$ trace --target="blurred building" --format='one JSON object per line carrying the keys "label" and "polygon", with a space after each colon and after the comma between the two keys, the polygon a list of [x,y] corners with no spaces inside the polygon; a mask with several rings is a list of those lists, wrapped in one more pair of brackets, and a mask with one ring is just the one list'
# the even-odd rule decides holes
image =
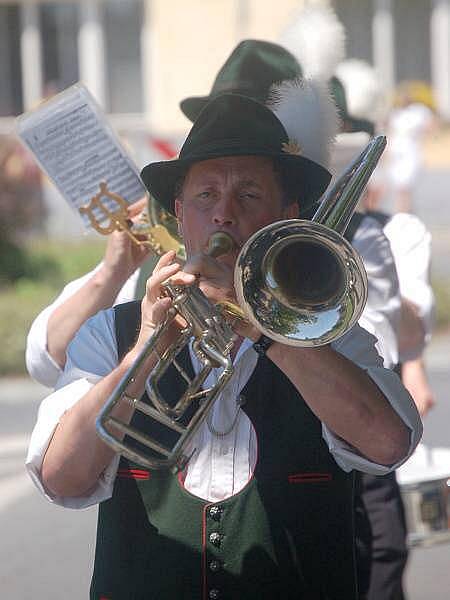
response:
{"label": "blurred building", "polygon": [[339,18],[344,24],[347,30],[347,56],[364,60],[375,66],[387,90],[393,90],[398,83],[407,80],[418,80],[429,84],[433,90],[439,114],[445,120],[450,121],[450,0],[333,0],[332,4]]}
{"label": "blurred building", "polygon": [[[264,38],[275,41],[293,12],[308,0],[278,0],[275,10],[273,0],[0,0],[0,132],[11,127],[11,117],[31,108],[43,97],[64,88],[80,79],[84,81],[121,128],[150,126],[164,133],[178,133],[189,125],[178,112],[178,101],[186,95],[206,93],[218,68],[239,40],[246,37]],[[364,59],[375,66],[389,87],[404,79],[420,79],[430,83],[436,92],[439,109],[443,116],[450,119],[450,0],[332,0],[332,4],[347,30],[347,56]]]}
{"label": "blurred building", "polygon": [[[249,37],[276,41],[294,13],[306,2],[325,3],[329,0],[265,0],[0,0],[0,134],[11,131],[15,116],[36,106],[39,101],[79,80],[84,81],[106,110],[117,129],[128,137],[139,165],[156,156],[169,156],[190,126],[177,105],[186,96],[207,94],[218,69],[239,40]],[[404,79],[418,79],[430,83],[435,93],[439,112],[444,119],[450,120],[450,0],[332,0],[332,4],[347,30],[347,57],[364,59],[375,66],[389,90]]]}

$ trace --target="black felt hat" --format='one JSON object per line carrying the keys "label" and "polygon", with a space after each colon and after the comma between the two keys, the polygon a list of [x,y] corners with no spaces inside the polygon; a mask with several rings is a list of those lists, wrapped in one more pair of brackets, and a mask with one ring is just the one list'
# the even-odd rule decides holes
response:
{"label": "black felt hat", "polygon": [[223,94],[208,103],[194,123],[177,159],[173,160],[151,163],[142,170],[141,176],[146,186],[155,199],[167,210],[174,214],[174,203],[177,184],[184,175],[188,167],[194,163],[211,159],[232,156],[267,156],[278,160],[287,176],[294,199],[298,199],[301,207],[306,208],[317,201],[328,185],[331,178],[330,174],[324,167],[301,155],[299,147],[288,138],[285,128],[269,108],[250,98],[235,94]]}
{"label": "black felt hat", "polygon": [[360,132],[365,132],[372,136],[374,135],[374,125],[371,121],[363,119],[356,119],[349,114],[348,109],[345,89],[343,84],[339,78],[334,76],[330,79],[329,84],[330,92],[336,104],[341,121],[343,132],[353,133]]}
{"label": "black felt hat", "polygon": [[288,79],[292,79],[302,76],[302,71],[300,65],[294,56],[284,48],[277,44],[269,42],[249,39],[238,44],[217,74],[209,96],[189,97],[180,102],[180,107],[182,111],[191,121],[195,120],[204,106],[211,100],[223,93],[234,93],[248,96],[262,103],[266,101],[270,87],[274,84]]}

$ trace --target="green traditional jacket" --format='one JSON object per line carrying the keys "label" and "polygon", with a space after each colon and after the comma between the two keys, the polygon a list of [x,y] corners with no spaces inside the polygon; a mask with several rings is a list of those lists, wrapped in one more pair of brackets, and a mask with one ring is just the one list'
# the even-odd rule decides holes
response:
{"label": "green traditional jacket", "polygon": [[[100,504],[99,511],[95,565],[91,587],[91,600],[169,600],[174,599],[205,600],[246,599],[352,600],[357,598],[354,553],[353,509],[354,477],[337,466],[322,438],[321,424],[283,373],[268,358],[261,358],[243,391],[247,401],[243,408],[255,427],[258,443],[258,458],[253,477],[239,493],[221,502],[212,503],[194,496],[183,487],[183,478],[168,471],[150,471],[121,458],[112,498]],[[119,357],[133,344],[140,318],[138,301],[116,307],[116,329]],[[160,389],[174,399],[181,385],[174,368],[166,376]],[[137,415],[135,425],[152,428],[145,415]],[[187,351],[184,355],[185,368],[192,370]]]}

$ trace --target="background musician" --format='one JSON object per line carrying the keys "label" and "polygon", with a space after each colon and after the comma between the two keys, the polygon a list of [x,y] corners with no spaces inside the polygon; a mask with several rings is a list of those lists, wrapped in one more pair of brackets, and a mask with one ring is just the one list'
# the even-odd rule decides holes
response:
{"label": "background musician", "polygon": [[[390,244],[399,280],[401,299],[399,317],[394,328],[395,338],[386,338],[385,344],[392,349],[391,356],[397,355],[397,360],[388,365],[399,373],[405,386],[411,394],[422,417],[434,406],[433,394],[429,385],[422,354],[430,339],[433,319],[434,296],[429,279],[431,248],[431,236],[423,223],[416,215],[404,213],[390,214],[381,210],[373,210],[370,191],[361,198],[360,209],[379,222]],[[408,555],[405,511],[399,485],[394,472],[380,478],[363,472],[361,476],[361,499],[370,522],[371,536],[361,535],[360,540],[366,552],[372,555],[370,583],[367,596],[368,600],[376,600],[382,597],[388,600],[400,600],[404,598],[403,581]],[[360,103],[359,119],[347,119],[346,133],[340,136],[334,149],[335,161],[338,168],[347,161],[349,148],[353,147],[354,154],[363,148],[375,126],[370,121],[370,115],[362,111],[362,106],[374,106],[376,102],[375,94],[380,94],[379,85],[357,85]],[[345,69],[348,90],[354,89],[359,66],[352,72],[350,63]],[[377,186],[379,187],[381,175],[377,175]],[[346,102],[340,108],[346,112]],[[365,122],[371,128],[361,127]],[[373,71],[372,78],[376,82],[376,75]],[[365,64],[366,73],[370,68]],[[344,97],[346,91],[342,85]]]}

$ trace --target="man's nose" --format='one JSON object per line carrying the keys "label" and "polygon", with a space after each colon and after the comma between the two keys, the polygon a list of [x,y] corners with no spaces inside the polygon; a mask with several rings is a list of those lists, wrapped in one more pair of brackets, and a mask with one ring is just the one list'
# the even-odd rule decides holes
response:
{"label": "man's nose", "polygon": [[235,208],[235,204],[231,194],[226,194],[216,203],[214,207],[213,218],[213,222],[217,225],[230,225],[236,223]]}

